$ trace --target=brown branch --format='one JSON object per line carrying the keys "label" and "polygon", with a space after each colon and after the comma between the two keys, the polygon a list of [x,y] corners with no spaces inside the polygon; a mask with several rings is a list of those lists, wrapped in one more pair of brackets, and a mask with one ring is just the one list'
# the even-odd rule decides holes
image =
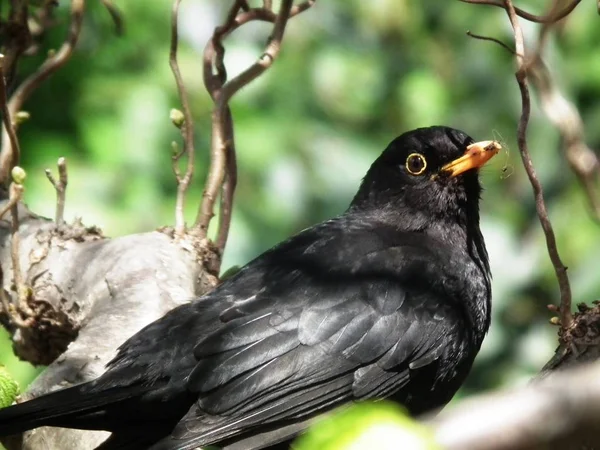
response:
{"label": "brown branch", "polygon": [[[39,67],[37,71],[24,80],[22,84],[15,90],[8,103],[8,108],[11,118],[21,109],[24,103],[39,86],[44,81],[66,63],[70,58],[80,35],[84,12],[85,4],[85,0],[72,0],[71,5],[71,22],[69,32],[65,41],[57,52],[47,58],[45,62]],[[10,170],[16,163],[11,161],[12,156],[8,143],[6,127],[3,127],[2,138],[2,149],[0,153],[0,183],[6,183],[9,177]]]}
{"label": "brown branch", "polygon": [[572,324],[571,301],[571,291],[567,271],[559,256],[555,236],[548,215],[544,200],[542,187],[537,177],[528,149],[526,133],[530,116],[531,104],[527,80],[527,66],[525,58],[525,49],[523,33],[519,22],[517,13],[510,0],[503,0],[514,32],[517,66],[516,77],[521,95],[522,111],[517,130],[517,140],[523,164],[534,192],[537,213],[545,236],[548,252],[558,280],[560,291],[560,316],[562,328],[566,329]]}
{"label": "brown branch", "polygon": [[20,244],[19,225],[18,202],[22,199],[23,191],[23,185],[13,182],[10,187],[10,198],[14,199],[10,208],[11,214],[11,255],[13,270],[14,283],[17,295],[17,310],[22,313],[27,317],[32,317],[33,312],[27,304],[28,294],[29,290],[25,284],[20,265]]}
{"label": "brown branch", "polygon": [[[513,10],[515,11],[515,15],[519,16],[529,21],[539,23],[553,23],[558,21],[570,14],[581,1],[582,0],[575,0],[559,12],[552,12],[543,16],[535,15],[513,6]],[[505,8],[505,5],[502,0],[459,0],[464,3],[495,6]]]}
{"label": "brown branch", "polygon": [[[20,244],[19,227],[18,204],[22,199],[24,189],[22,184],[15,182],[11,182],[9,189],[9,198],[6,204],[0,212],[0,220],[9,210],[11,214],[11,234],[10,247],[11,263],[13,270],[13,277],[16,294],[16,306],[6,298],[6,295],[2,291],[2,304],[11,325],[19,327],[28,327],[32,322],[21,317],[31,317],[32,312],[27,303],[29,294],[29,290],[24,282],[20,264]],[[5,290],[0,285],[0,289]]]}
{"label": "brown branch", "polygon": [[125,30],[123,18],[121,13],[117,6],[110,0],[101,0],[101,2],[107,10],[112,19],[115,26],[115,30],[116,34],[120,36],[123,35]]}
{"label": "brown branch", "polygon": [[8,20],[6,24],[8,32],[3,46],[5,55],[5,64],[4,68],[7,86],[11,83],[14,77],[19,59],[31,44],[32,37],[28,22],[29,16],[28,1],[24,0],[12,0],[10,3],[10,8]]}
{"label": "brown branch", "polygon": [[[285,28],[289,18],[304,11],[314,4],[314,0],[293,6],[293,0],[283,0],[277,15],[267,7],[246,9],[242,6],[247,2],[236,0],[230,10],[224,25],[216,28],[212,38],[204,49],[203,63],[204,83],[215,104],[212,115],[211,161],[203,198],[194,226],[197,233],[202,237],[206,237],[208,226],[214,214],[214,207],[220,188],[221,190],[221,205],[217,246],[222,253],[226,242],[231,219],[232,204],[236,181],[236,169],[234,140],[229,101],[241,88],[254,80],[270,67],[279,54]],[[245,23],[255,20],[274,22],[273,32],[263,54],[258,61],[234,78],[228,81],[225,67],[223,62],[224,52],[222,41],[225,37]],[[270,6],[267,1],[263,6]]]}
{"label": "brown branch", "polygon": [[45,174],[50,182],[55,188],[57,196],[55,217],[55,221],[58,226],[64,224],[64,209],[65,205],[66,189],[68,182],[68,176],[66,160],[64,157],[59,157],[57,164],[59,176],[58,180],[56,180],[49,169],[45,169]]}
{"label": "brown branch", "polygon": [[232,214],[233,198],[237,182],[237,160],[236,155],[232,115],[229,106],[226,112],[225,134],[232,137],[227,146],[226,163],[226,172],[221,194],[221,198],[219,222],[219,227],[216,240],[216,245],[222,255],[228,238]]}
{"label": "brown branch", "polygon": [[[172,7],[171,24],[171,42],[169,59],[169,63],[175,79],[178,91],[179,98],[183,108],[184,120],[180,128],[184,142],[184,147],[182,152],[174,155],[172,161],[178,185],[175,212],[175,236],[182,237],[185,231],[185,225],[184,208],[185,196],[192,179],[194,170],[194,157],[195,153],[194,142],[194,131],[192,115],[188,97],[179,67],[177,59],[178,41],[178,13],[181,0],[175,0]],[[177,166],[180,158],[183,154],[187,154],[187,166],[186,171],[183,177],[180,176]]]}
{"label": "brown branch", "polygon": [[[9,199],[2,209],[0,211],[0,219],[2,219],[7,212],[11,211],[12,207],[17,204],[20,199],[20,198],[17,194],[19,193],[15,190],[11,190],[15,188],[9,188],[9,193],[10,191],[13,195],[9,195]],[[12,182],[11,187],[13,183]]]}
{"label": "brown branch", "polygon": [[473,33],[469,30],[466,33],[468,36],[478,40],[488,41],[493,42],[499,45],[505,49],[512,54],[515,55],[515,51],[506,44],[498,39],[491,37],[480,35]]}
{"label": "brown branch", "polygon": [[[0,55],[0,107],[2,114],[3,129],[6,133],[3,139],[3,146],[6,146],[6,159],[0,158],[0,172],[10,173],[13,167],[19,163],[20,155],[20,148],[15,128],[15,123],[12,118],[13,116],[8,107],[6,82],[4,70],[4,56]],[[5,153],[4,149],[1,153]]]}

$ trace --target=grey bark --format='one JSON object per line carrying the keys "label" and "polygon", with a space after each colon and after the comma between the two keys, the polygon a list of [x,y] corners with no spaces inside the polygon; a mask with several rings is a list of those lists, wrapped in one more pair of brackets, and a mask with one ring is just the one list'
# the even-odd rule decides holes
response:
{"label": "grey bark", "polygon": [[[29,326],[15,326],[4,313],[0,319],[12,333],[15,352],[22,358],[37,364],[51,364],[35,381],[21,399],[25,400],[61,388],[93,379],[100,375],[120,344],[147,324],[157,319],[173,308],[211,289],[217,280],[212,272],[216,256],[206,242],[197,242],[191,237],[178,241],[174,240],[168,231],[158,231],[110,239],[103,238],[97,229],[84,227],[79,223],[58,229],[53,222],[39,217],[22,208],[20,234],[20,261],[26,284],[30,286],[32,295],[27,304],[34,316]],[[18,437],[12,437],[5,442],[9,450],[33,449],[91,450],[106,438],[107,433],[53,428],[41,428]],[[10,254],[10,229],[8,221],[0,221],[0,263],[4,271],[4,289],[14,297],[13,275]]]}

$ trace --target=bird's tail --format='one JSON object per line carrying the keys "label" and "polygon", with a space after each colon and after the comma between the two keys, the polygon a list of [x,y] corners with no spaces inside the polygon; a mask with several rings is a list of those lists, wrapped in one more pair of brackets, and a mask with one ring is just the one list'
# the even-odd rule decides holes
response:
{"label": "bird's tail", "polygon": [[138,389],[130,387],[115,387],[111,389],[94,391],[91,387],[91,382],[79,385],[47,394],[26,402],[0,409],[0,436],[6,436],[16,434],[42,426],[51,426],[86,429],[110,429],[110,425],[106,419],[107,409],[111,409],[139,394]]}

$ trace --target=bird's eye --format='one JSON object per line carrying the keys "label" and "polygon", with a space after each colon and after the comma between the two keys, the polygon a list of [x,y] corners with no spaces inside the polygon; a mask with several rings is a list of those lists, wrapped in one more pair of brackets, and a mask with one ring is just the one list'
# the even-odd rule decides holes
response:
{"label": "bird's eye", "polygon": [[422,174],[425,170],[427,166],[426,160],[424,156],[418,153],[412,153],[407,157],[406,161],[405,166],[408,172],[414,175],[418,175]]}

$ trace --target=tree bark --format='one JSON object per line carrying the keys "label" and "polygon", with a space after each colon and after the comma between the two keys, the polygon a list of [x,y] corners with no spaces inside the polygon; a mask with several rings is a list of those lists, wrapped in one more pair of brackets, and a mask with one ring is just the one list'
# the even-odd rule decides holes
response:
{"label": "tree bark", "polygon": [[[24,281],[32,290],[26,307],[32,315],[20,317],[25,324],[15,325],[4,311],[0,318],[12,335],[15,352],[18,356],[35,364],[50,364],[21,397],[20,402],[51,391],[94,379],[103,373],[105,365],[115,354],[116,349],[129,337],[170,310],[212,289],[217,281],[214,270],[218,256],[207,241],[199,241],[187,236],[177,241],[172,238],[171,229],[108,239],[95,227],[86,228],[78,221],[73,225],[57,227],[52,221],[37,216],[21,206],[20,211],[20,260]],[[38,429],[4,441],[9,450],[33,449],[92,450],[109,435],[105,432],[73,430],[47,427]],[[3,288],[9,293],[15,291],[10,250],[10,223],[0,220],[0,263],[4,271]]]}

